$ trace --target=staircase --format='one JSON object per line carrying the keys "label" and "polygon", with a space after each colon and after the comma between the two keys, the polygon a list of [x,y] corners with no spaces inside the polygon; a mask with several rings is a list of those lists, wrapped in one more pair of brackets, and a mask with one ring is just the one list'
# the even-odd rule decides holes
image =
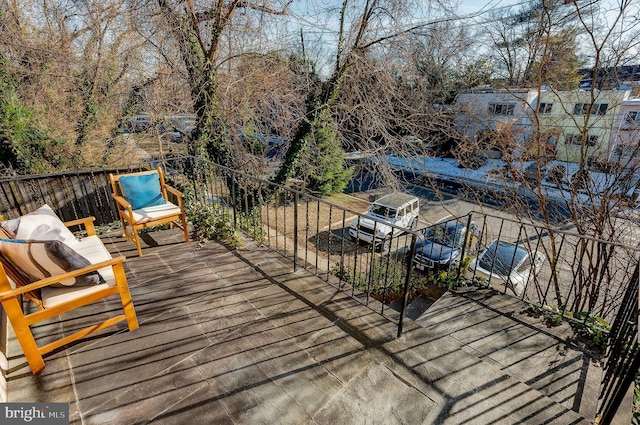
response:
{"label": "staircase", "polygon": [[[447,292],[435,302],[422,294],[407,306],[406,317],[425,330],[435,350],[445,341],[458,344],[466,355],[466,360],[471,364],[481,362],[472,369],[482,372],[490,371],[499,375],[509,389],[525,385],[530,388],[526,391],[533,400],[543,400],[551,406],[558,404],[577,413],[590,421],[595,417],[602,375],[602,369],[599,363],[582,344],[576,342],[576,337],[570,326],[565,323],[553,328],[544,325],[542,317],[530,314],[526,304],[517,299],[489,289],[472,288],[463,292]],[[391,303],[389,307],[399,310],[399,303]]]}

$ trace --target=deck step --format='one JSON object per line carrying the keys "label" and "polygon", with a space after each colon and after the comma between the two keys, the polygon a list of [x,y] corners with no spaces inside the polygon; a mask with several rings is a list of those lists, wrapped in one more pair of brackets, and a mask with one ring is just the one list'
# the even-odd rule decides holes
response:
{"label": "deck step", "polygon": [[[597,405],[592,400],[598,400],[603,369],[582,346],[575,344],[575,335],[569,324],[547,329],[541,318],[528,313],[527,305],[520,300],[489,289],[479,289],[472,291],[457,293],[447,292],[412,321],[429,332],[431,338],[452,338],[460,343],[462,349],[493,368],[497,368],[516,381],[528,386],[553,401],[587,418],[595,417]],[[576,380],[577,375],[585,379]]]}
{"label": "deck step", "polygon": [[[424,313],[428,310],[428,308],[436,302],[436,300],[423,294],[421,294],[409,304],[406,309],[405,316],[413,320],[417,319]],[[403,299],[399,298],[392,301],[389,305],[389,307],[399,312],[400,312],[401,308],[402,300]]]}

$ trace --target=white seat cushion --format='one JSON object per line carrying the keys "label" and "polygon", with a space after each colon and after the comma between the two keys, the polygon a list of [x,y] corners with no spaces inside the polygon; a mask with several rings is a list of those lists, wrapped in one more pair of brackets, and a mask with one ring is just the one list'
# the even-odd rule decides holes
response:
{"label": "white seat cushion", "polygon": [[[78,298],[84,297],[91,293],[109,286],[115,286],[115,278],[112,267],[108,267],[97,270],[104,279],[105,283],[92,286],[88,286],[76,287],[72,286],[68,287],[45,287],[41,290],[43,306],[47,308]],[[70,243],[69,246],[75,250],[93,264],[113,258],[104,246],[98,236],[90,236]]]}
{"label": "white seat cushion", "polygon": [[[165,204],[133,210],[133,222],[137,224],[157,220],[166,217],[180,214],[181,212],[180,208],[174,204],[170,202],[166,202]],[[125,215],[129,216],[128,215],[128,211],[123,211]]]}

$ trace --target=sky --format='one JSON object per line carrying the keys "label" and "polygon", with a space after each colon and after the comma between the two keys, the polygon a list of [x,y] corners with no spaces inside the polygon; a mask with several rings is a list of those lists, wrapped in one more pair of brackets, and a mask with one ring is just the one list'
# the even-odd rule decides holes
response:
{"label": "sky", "polygon": [[[337,42],[335,39],[337,35],[339,26],[338,21],[339,11],[343,0],[318,0],[314,4],[303,1],[291,3],[291,11],[295,17],[290,23],[292,38],[291,43],[299,43],[300,28],[304,29],[304,39],[312,58],[316,61],[320,74],[326,74],[322,71],[331,69],[334,56],[333,52]],[[495,10],[506,9],[519,5],[529,4],[530,0],[452,0],[458,3],[456,14],[462,18],[470,18],[469,23],[475,23],[474,19]],[[328,15],[314,13],[319,9],[314,9],[314,6],[325,10],[331,9],[332,13]],[[424,5],[430,3],[417,2]]]}
{"label": "sky", "polygon": [[512,6],[515,4],[524,4],[529,3],[528,1],[516,0],[460,0],[459,11],[463,14],[471,13],[475,13],[492,9]]}
{"label": "sky", "polygon": [[[307,55],[316,63],[318,72],[324,76],[331,70],[334,62],[339,24],[340,7],[343,0],[315,0],[314,2],[300,1],[292,3],[293,18],[286,25],[290,29],[287,43],[291,46],[299,46],[303,36]],[[457,9],[439,14],[432,9],[436,3],[421,0],[412,4],[417,6],[414,17],[415,24],[419,26],[425,25],[432,20],[450,20],[453,12],[458,16],[458,20],[464,27],[479,28],[491,20],[494,12],[515,12],[531,4],[531,0],[450,0],[457,3]],[[629,31],[636,28],[637,16],[640,16],[640,2],[633,0],[629,6],[626,20],[619,21],[616,28],[607,38],[609,44],[614,45],[619,37],[618,45],[625,47],[632,44],[637,37]],[[602,18],[611,21],[615,11],[620,9],[615,0],[599,0],[593,3],[599,11],[594,20],[597,25],[603,25]],[[593,49],[591,37],[585,36],[583,41],[587,50],[581,52],[588,63]],[[278,40],[279,46],[285,41],[275,36],[271,41]],[[637,51],[637,47],[633,47],[628,56]],[[389,25],[389,32],[395,31],[393,25]],[[421,17],[420,8],[424,8],[424,17]],[[594,32],[597,42],[599,34]],[[612,24],[603,27],[612,27]],[[587,18],[586,24],[590,24]]]}

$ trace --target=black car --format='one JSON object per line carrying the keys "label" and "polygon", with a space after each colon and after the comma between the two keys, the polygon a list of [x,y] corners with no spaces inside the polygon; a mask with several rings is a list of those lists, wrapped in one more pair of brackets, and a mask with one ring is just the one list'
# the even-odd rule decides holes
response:
{"label": "black car", "polygon": [[[438,268],[446,268],[459,258],[464,244],[467,227],[456,219],[439,223],[423,230],[423,238],[419,240],[416,246],[416,253],[414,258],[416,268],[423,270]],[[470,226],[475,234],[478,230],[474,221]]]}

